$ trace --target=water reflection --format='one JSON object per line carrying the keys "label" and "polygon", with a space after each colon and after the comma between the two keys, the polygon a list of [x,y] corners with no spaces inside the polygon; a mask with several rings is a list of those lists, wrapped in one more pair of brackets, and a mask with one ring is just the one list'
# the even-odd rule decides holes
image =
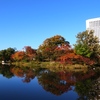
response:
{"label": "water reflection", "polygon": [[0,75],[1,73],[4,77],[8,78],[12,78],[14,76],[12,72],[10,70],[11,66],[5,66],[7,65],[3,66],[1,64],[0,69]]}
{"label": "water reflection", "polygon": [[28,83],[33,79],[34,79],[36,75],[35,76],[35,72],[31,69],[29,68],[23,68],[25,69],[18,67],[13,67],[12,69],[11,67],[11,72],[18,77],[22,77],[25,78],[21,81]]}
{"label": "water reflection", "polygon": [[38,83],[41,85],[44,90],[54,95],[59,96],[65,93],[69,93],[67,92],[73,90],[73,86],[74,87],[74,91],[80,96],[77,98],[74,99],[77,100],[75,99],[79,100],[99,100],[100,98],[100,71],[96,71],[90,70],[86,72],[85,73],[81,71],[80,73],[80,71],[76,72],[72,71],[67,71],[63,70],[55,71],[53,69],[53,71],[49,69],[42,68],[32,69],[34,68],[24,67],[24,68],[12,66],[1,66],[0,69],[0,75],[1,73],[4,77],[9,78],[11,78],[15,76],[19,77],[19,80],[21,77],[22,82],[25,83],[29,83],[36,78],[38,79]]}
{"label": "water reflection", "polygon": [[[75,85],[75,90],[79,95],[79,96],[78,100],[100,100],[100,72],[99,74],[94,72],[94,71],[86,72],[88,73],[87,75],[85,74],[84,76],[89,78],[86,78],[84,81],[84,79],[80,81],[77,81]],[[92,77],[88,77],[91,76],[92,75]]]}
{"label": "water reflection", "polygon": [[66,72],[56,72],[58,73],[52,72],[50,71],[46,69],[47,70],[43,70],[37,77],[38,77],[39,85],[40,83],[45,90],[50,92],[56,95],[60,95],[63,94],[63,93],[68,91],[72,89],[71,86],[74,85],[75,81],[74,76],[73,78],[72,73],[68,72],[70,73]]}

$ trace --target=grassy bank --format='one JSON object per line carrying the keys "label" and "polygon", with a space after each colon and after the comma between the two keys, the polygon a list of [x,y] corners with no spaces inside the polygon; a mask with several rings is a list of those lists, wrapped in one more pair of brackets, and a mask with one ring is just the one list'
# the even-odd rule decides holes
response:
{"label": "grassy bank", "polygon": [[20,67],[31,67],[29,68],[35,67],[39,67],[40,65],[40,63],[38,62],[33,62],[35,61],[29,62],[24,62],[20,61],[22,62],[12,62],[12,66],[13,65]]}
{"label": "grassy bank", "polygon": [[28,67],[32,68],[36,67],[45,68],[49,69],[53,71],[54,70],[58,70],[56,71],[61,70],[75,71],[86,71],[88,66],[87,65],[73,64],[74,65],[70,64],[62,64],[58,62],[37,62],[33,61],[31,62],[13,62],[12,64],[19,67]]}
{"label": "grassy bank", "polygon": [[42,62],[41,65],[42,68],[47,68],[53,71],[54,70],[62,70],[75,71],[86,71],[88,67],[87,65],[73,64],[62,64],[58,62]]}

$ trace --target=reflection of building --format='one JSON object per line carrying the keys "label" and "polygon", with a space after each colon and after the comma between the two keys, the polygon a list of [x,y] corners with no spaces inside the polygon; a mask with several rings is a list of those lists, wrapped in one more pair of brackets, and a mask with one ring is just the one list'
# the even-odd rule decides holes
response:
{"label": "reflection of building", "polygon": [[93,30],[94,31],[94,35],[98,37],[100,41],[100,18],[92,18],[94,19],[90,19],[86,20],[86,30]]}

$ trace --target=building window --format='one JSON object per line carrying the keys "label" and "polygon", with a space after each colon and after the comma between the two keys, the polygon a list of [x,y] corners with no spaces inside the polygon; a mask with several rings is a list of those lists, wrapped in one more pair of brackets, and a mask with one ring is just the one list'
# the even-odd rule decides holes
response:
{"label": "building window", "polygon": [[100,25],[100,19],[99,21],[99,27]]}

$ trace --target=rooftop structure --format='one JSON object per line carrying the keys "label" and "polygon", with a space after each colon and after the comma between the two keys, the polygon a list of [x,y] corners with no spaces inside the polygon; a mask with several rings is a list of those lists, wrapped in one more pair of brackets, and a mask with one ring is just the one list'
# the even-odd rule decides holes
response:
{"label": "rooftop structure", "polygon": [[88,31],[93,30],[94,31],[94,35],[98,37],[100,41],[100,17],[98,18],[94,18],[86,20],[86,30],[90,30]]}

